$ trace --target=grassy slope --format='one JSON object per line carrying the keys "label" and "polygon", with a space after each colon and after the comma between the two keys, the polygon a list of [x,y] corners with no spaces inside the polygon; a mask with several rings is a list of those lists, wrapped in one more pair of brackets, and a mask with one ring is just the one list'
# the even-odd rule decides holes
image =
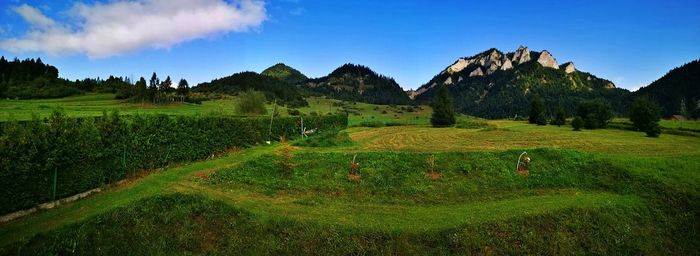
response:
{"label": "grassy slope", "polygon": [[[368,182],[392,182],[391,178],[372,179],[371,169],[360,187],[370,191],[357,198],[328,192],[347,192],[347,181],[340,187],[332,180],[314,180],[327,187],[315,188],[301,178],[290,180],[295,190],[253,179],[213,186],[201,181],[202,173],[235,171],[241,163],[257,160],[274,152],[275,146],[252,148],[216,159],[170,168],[89,198],[9,223],[0,225],[0,247],[13,248],[22,244],[19,239],[33,237],[27,249],[58,251],[80,244],[84,254],[95,254],[95,246],[104,246],[105,252],[119,253],[119,247],[140,250],[145,254],[180,252],[207,252],[212,249],[258,254],[303,251],[314,253],[400,253],[407,254],[463,252],[484,253],[597,253],[656,254],[668,253],[663,248],[688,252],[698,248],[697,237],[688,236],[686,246],[676,246],[683,238],[673,238],[672,232],[698,232],[697,223],[689,224],[694,216],[686,213],[662,213],[670,205],[696,199],[700,187],[699,138],[665,135],[658,139],[645,138],[641,133],[618,130],[604,130],[573,132],[567,127],[540,127],[512,121],[489,121],[496,128],[474,129],[435,129],[419,126],[348,129],[356,144],[338,147],[297,149],[297,154],[329,153],[341,167],[308,168],[319,172],[334,170],[342,181],[349,152],[379,151],[378,157],[388,151],[419,152],[445,152],[464,151],[482,154],[504,154],[493,160],[509,174],[511,150],[526,149],[533,154],[534,165],[566,165],[567,157],[558,158],[559,150],[531,150],[535,148],[569,148],[593,153],[591,157],[613,166],[600,166],[631,175],[641,184],[650,184],[650,190],[667,193],[658,197],[637,191],[569,186],[559,187],[521,188],[516,182],[490,191],[475,185],[474,190],[495,192],[492,197],[461,197],[454,193],[435,194],[432,200],[399,202],[390,200],[392,193],[399,193],[398,198],[410,199],[411,189],[429,189],[436,184],[416,182],[394,186],[408,190],[374,191]],[[351,116],[351,122],[358,123],[369,116],[385,121],[411,122],[416,117],[427,124],[426,114],[400,115],[398,119],[391,112],[383,114],[372,105],[358,103],[362,116]],[[101,114],[103,108],[90,99],[85,99],[87,106],[81,106],[78,100],[63,104],[66,110],[77,115]],[[471,182],[454,171],[444,171],[445,178],[437,186],[449,190]],[[227,203],[226,207],[181,195],[168,196],[174,192],[200,195]],[[319,99],[303,112],[320,111],[331,104],[332,100]],[[173,113],[200,113],[205,105],[186,110],[189,106],[174,106]],[[229,232],[218,233],[206,230],[231,222],[243,225],[230,227]],[[152,236],[171,229],[176,235]],[[122,227],[120,223],[138,224],[140,228]],[[630,181],[611,179],[610,184],[624,184]],[[390,165],[403,158],[389,158],[385,164]],[[212,244],[208,242],[213,235],[223,236]],[[115,106],[114,101],[105,98],[105,106]],[[93,112],[79,112],[91,106],[96,107]],[[177,204],[159,204],[173,199]],[[165,224],[156,220],[171,217]],[[241,244],[248,244],[249,249],[237,248]],[[165,108],[159,107],[149,111],[161,112]],[[504,176],[507,181],[520,176]],[[685,208],[698,209],[697,203]],[[460,181],[448,185],[453,177]],[[534,168],[530,179],[538,175]],[[286,179],[268,179],[279,183]],[[201,215],[208,216],[203,220],[195,219]],[[133,106],[135,111],[144,111],[138,106]],[[678,229],[684,219],[685,229]],[[163,195],[157,199],[143,199]],[[49,231],[46,235],[34,236]]]}
{"label": "grassy slope", "polygon": [[[9,248],[27,254],[50,254],[54,253],[88,255],[102,254],[109,255],[136,254],[148,255],[157,254],[170,255],[174,254],[213,253],[225,255],[297,255],[301,253],[317,255],[358,254],[398,254],[407,255],[418,254],[481,253],[490,251],[500,254],[526,253],[533,254],[576,253],[586,252],[601,253],[634,253],[628,249],[635,249],[635,231],[648,231],[637,225],[624,227],[631,222],[623,222],[604,217],[624,216],[624,210],[632,210],[636,207],[605,207],[598,210],[580,208],[549,212],[542,215],[525,215],[511,221],[492,224],[469,224],[458,228],[435,232],[410,233],[359,230],[352,228],[329,228],[324,225],[272,217],[262,217],[247,210],[197,196],[182,194],[169,194],[146,199],[78,224],[68,226],[23,242],[23,248]],[[616,236],[615,240],[602,239],[592,234]],[[540,237],[532,234],[553,234]],[[423,220],[413,220],[418,223]]]}

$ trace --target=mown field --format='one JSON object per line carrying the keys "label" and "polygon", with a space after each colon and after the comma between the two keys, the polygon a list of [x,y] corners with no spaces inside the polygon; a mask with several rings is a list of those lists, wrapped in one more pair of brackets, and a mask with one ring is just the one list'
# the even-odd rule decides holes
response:
{"label": "mown field", "polygon": [[[518,121],[499,120],[489,121],[462,116],[455,128],[431,128],[427,126],[430,110],[427,106],[409,112],[405,106],[381,106],[313,98],[310,107],[299,109],[305,113],[350,112],[350,128],[343,131],[313,135],[309,138],[289,142],[290,157],[287,161],[281,152],[287,145],[279,143],[232,151],[218,158],[169,167],[127,181],[88,198],[0,225],[0,254],[77,254],[86,255],[145,254],[233,254],[276,255],[396,254],[413,255],[438,254],[474,254],[493,255],[514,254],[697,255],[700,251],[700,203],[700,137],[662,134],[660,138],[647,138],[643,133],[619,129],[572,131],[569,126],[537,126]],[[43,101],[0,102],[3,113],[20,119],[30,117],[32,112],[44,115],[46,107],[30,111],[31,107],[61,105],[70,116],[102,115],[102,111],[117,108],[124,114],[157,113],[194,114],[227,109],[220,113],[232,114],[235,98],[195,105],[148,107],[114,101],[103,95],[87,95],[70,99]],[[526,150],[532,159],[527,177],[514,173],[517,156]],[[349,180],[348,171],[354,155],[359,165],[360,180]],[[291,168],[287,172],[279,162],[287,162]]]}

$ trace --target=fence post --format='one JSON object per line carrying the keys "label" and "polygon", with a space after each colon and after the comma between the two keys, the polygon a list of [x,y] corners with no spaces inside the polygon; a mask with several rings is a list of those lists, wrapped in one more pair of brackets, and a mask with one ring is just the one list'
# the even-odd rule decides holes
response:
{"label": "fence post", "polygon": [[55,167],[54,170],[53,180],[52,189],[52,201],[54,201],[56,197],[57,179],[57,167]]}
{"label": "fence post", "polygon": [[166,165],[169,157],[170,150],[171,152],[172,143],[168,145],[168,149],[166,153],[166,155],[164,159],[164,163],[165,161]]}

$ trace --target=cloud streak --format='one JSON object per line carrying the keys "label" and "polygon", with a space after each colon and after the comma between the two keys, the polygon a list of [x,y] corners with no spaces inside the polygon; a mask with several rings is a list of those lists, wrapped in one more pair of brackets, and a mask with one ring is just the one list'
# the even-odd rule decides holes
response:
{"label": "cloud streak", "polygon": [[12,52],[44,52],[52,55],[85,54],[91,58],[102,58],[127,53],[146,48],[168,48],[177,44],[214,35],[235,32],[244,32],[259,27],[267,18],[265,3],[259,0],[241,0],[230,3],[222,0],[141,0],[137,1],[117,1],[106,3],[85,4],[77,3],[67,12],[69,17],[68,22],[60,23],[46,16],[38,9],[26,4],[13,8],[30,26],[29,30],[21,37],[0,40],[0,48]]}

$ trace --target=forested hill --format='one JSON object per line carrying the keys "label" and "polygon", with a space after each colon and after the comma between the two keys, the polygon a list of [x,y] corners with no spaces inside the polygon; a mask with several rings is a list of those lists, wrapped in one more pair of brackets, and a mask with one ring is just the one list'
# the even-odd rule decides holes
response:
{"label": "forested hill", "polygon": [[418,103],[429,103],[438,85],[446,85],[455,99],[455,104],[460,112],[482,117],[495,118],[511,117],[517,114],[521,116],[527,114],[529,104],[533,96],[540,96],[545,102],[547,112],[550,116],[558,108],[572,110],[583,101],[601,98],[606,99],[618,115],[625,115],[631,102],[631,92],[618,88],[610,81],[576,69],[572,61],[560,65],[554,57],[546,50],[539,52],[521,46],[514,52],[504,53],[496,49],[490,49],[470,57],[460,58],[418,89],[409,93]]}
{"label": "forested hill", "polygon": [[211,93],[223,93],[232,95],[236,95],[242,92],[250,90],[263,92],[268,100],[272,101],[276,99],[278,103],[293,106],[304,106],[309,105],[299,92],[297,87],[275,77],[260,74],[253,72],[248,71],[237,73],[223,78],[215,79],[210,82],[201,83],[192,89],[194,92]]}
{"label": "forested hill", "polygon": [[292,85],[298,85],[304,83],[308,78],[304,74],[297,70],[293,68],[282,63],[278,63],[264,70],[261,74],[270,76],[275,77],[288,83]]}
{"label": "forested hill", "polygon": [[64,97],[82,92],[78,89],[73,82],[59,78],[59,72],[56,67],[43,63],[41,59],[29,59],[23,60],[15,59],[11,61],[7,61],[4,57],[0,57],[0,98],[17,98],[21,99],[42,98],[51,98]]}
{"label": "forested hill", "polygon": [[700,60],[695,60],[679,67],[674,68],[662,77],[645,87],[643,87],[634,93],[637,95],[650,95],[657,100],[662,108],[662,114],[666,117],[676,114],[681,114],[688,115],[687,112],[691,112],[700,107]]}
{"label": "forested hill", "polygon": [[378,104],[410,104],[411,100],[397,83],[394,79],[378,74],[369,68],[365,66],[353,64],[346,64],[336,69],[327,76],[308,80],[304,87],[310,90],[327,96],[333,98],[345,100],[356,101]]}

